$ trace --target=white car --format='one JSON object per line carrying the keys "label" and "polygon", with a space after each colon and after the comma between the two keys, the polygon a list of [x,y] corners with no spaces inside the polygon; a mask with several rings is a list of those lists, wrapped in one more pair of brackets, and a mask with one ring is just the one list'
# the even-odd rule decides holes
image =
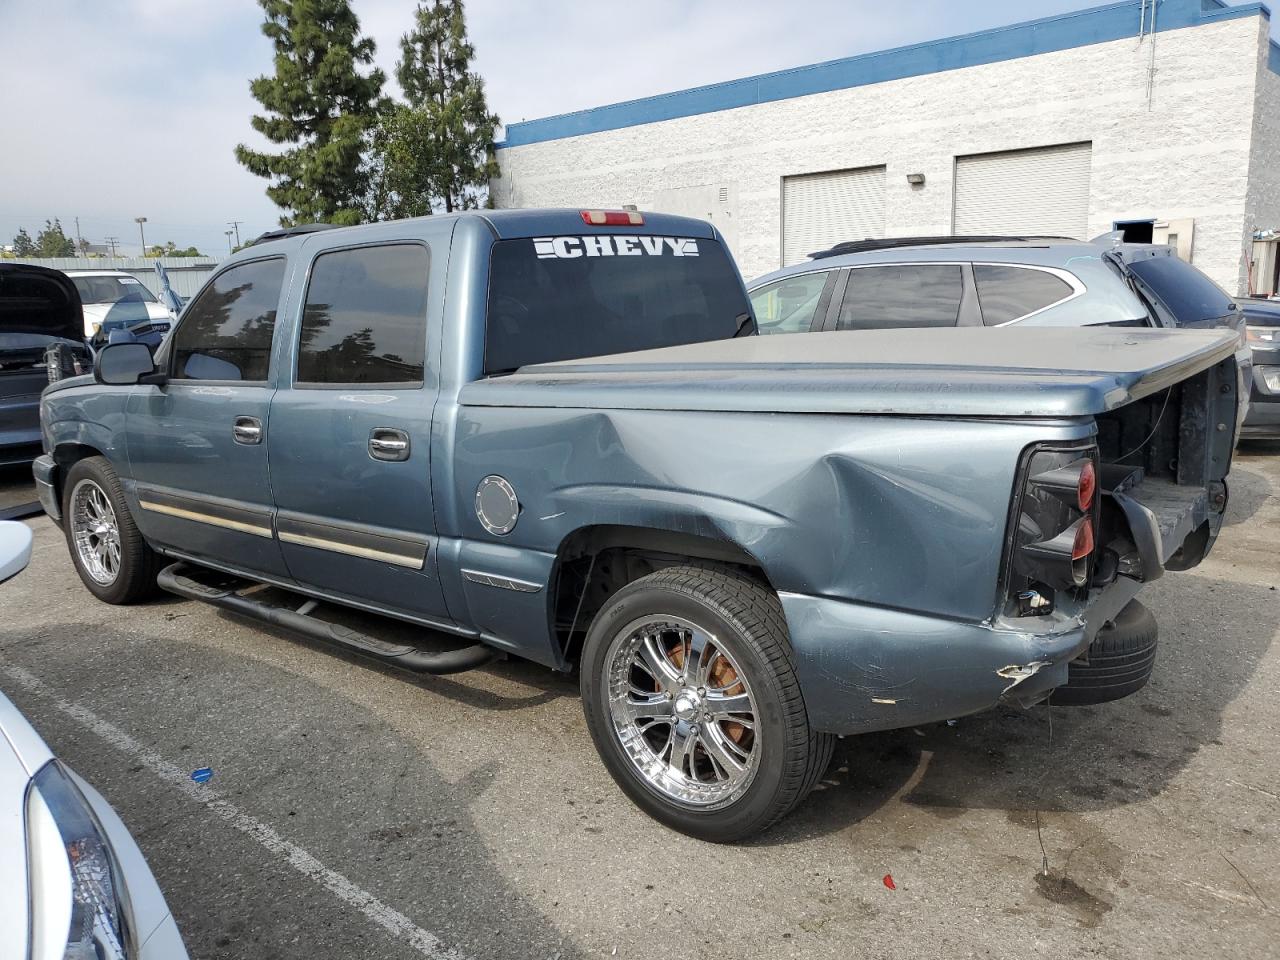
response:
{"label": "white car", "polygon": [[153,329],[168,329],[176,317],[139,279],[123,271],[111,270],[92,271],[84,270],[65,271],[76,287],[82,303],[85,339],[93,339],[101,329],[106,333],[115,328],[130,328],[141,322],[149,322]]}
{"label": "white car", "polygon": [[[100,794],[54,757],[49,747],[10,701],[0,693],[0,960],[186,960],[187,954],[173,918],[142,853],[115,812]],[[31,530],[17,522],[0,522],[0,581],[22,570],[30,556]]]}

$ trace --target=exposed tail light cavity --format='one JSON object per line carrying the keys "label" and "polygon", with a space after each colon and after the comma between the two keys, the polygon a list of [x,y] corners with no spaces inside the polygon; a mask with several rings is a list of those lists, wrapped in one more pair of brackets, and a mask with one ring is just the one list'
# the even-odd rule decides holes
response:
{"label": "exposed tail light cavity", "polygon": [[[1010,577],[1008,598],[1020,615],[1044,615],[1051,612],[1055,591],[1087,588],[1095,559],[1098,494],[1097,448],[1092,446],[1067,449],[1038,448],[1025,461],[1011,545]],[[1021,600],[1030,590],[1049,602],[1031,606]]]}

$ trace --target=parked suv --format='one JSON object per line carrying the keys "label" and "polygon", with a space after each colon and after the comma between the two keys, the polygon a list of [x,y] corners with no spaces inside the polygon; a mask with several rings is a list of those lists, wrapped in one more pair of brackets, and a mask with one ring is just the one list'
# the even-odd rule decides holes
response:
{"label": "parked suv", "polygon": [[1089,243],[1062,238],[922,237],[848,242],[814,254],[809,261],[767,274],[750,283],[748,293],[762,334],[917,327],[1096,326],[1187,328],[1221,327],[1237,333],[1237,361],[1241,382],[1237,429],[1247,413],[1251,381],[1251,353],[1244,336],[1244,316],[1233,299],[1194,266],[1176,257],[1170,246],[1119,242],[1118,235],[1110,234]]}
{"label": "parked suv", "polygon": [[1280,439],[1280,301],[1265,299],[1242,299],[1241,304],[1247,324],[1247,338],[1252,351],[1252,390],[1248,414],[1241,432],[1244,438],[1263,439]]}
{"label": "parked suv", "polygon": [[[892,331],[757,338],[745,289],[717,231],[704,221],[630,211],[503,210],[277,235],[229,257],[191,302],[154,358],[137,342],[104,346],[93,376],[53,383],[42,399],[46,451],[34,468],[42,505],[65,529],[71,560],[88,590],[107,603],[135,603],[160,587],[405,668],[443,674],[513,654],[564,672],[579,666],[587,727],[616,783],[645,811],[679,830],[720,842],[750,836],[787,814],[823,775],[836,735],[911,726],[1013,703],[1114,700],[1143,686],[1156,653],[1155,621],[1135,598],[1145,581],[1200,563],[1222,524],[1235,404],[1235,336],[1215,331],[1119,330]],[[454,634],[464,645],[445,651],[381,637],[376,615],[357,631],[331,612],[337,604]]]}

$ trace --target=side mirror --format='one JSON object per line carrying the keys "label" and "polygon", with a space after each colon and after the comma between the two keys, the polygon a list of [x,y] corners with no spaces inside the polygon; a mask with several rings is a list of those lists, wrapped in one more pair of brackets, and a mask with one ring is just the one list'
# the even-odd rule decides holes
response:
{"label": "side mirror", "polygon": [[136,385],[141,378],[154,372],[154,363],[150,352],[145,344],[136,342],[108,343],[97,355],[94,371],[96,382],[108,385]]}

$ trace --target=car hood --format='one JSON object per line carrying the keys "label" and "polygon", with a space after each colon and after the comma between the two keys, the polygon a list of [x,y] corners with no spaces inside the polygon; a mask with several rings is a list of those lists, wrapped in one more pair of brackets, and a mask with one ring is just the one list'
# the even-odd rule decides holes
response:
{"label": "car hood", "polygon": [[169,310],[159,303],[132,301],[123,301],[115,303],[92,303],[83,305],[85,335],[90,335],[100,327],[109,329],[130,326],[140,321],[173,320]]}
{"label": "car hood", "polygon": [[0,263],[0,333],[32,334],[61,338],[79,342],[83,340],[82,308],[78,292],[69,277],[60,271],[32,265]]}
{"label": "car hood", "polygon": [[1111,410],[1172,385],[1233,355],[1239,339],[1232,331],[1095,328],[935,328],[758,336],[520,368],[515,374],[471,383],[460,392],[464,405],[999,417],[1088,416]]}

